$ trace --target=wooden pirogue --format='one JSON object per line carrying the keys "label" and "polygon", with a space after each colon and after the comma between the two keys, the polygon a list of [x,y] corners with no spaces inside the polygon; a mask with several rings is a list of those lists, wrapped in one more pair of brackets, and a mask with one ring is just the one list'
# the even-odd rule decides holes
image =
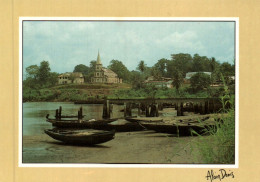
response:
{"label": "wooden pirogue", "polygon": [[180,136],[188,136],[192,135],[192,131],[194,131],[199,134],[203,134],[211,127],[215,127],[217,123],[216,121],[211,121],[213,120],[207,121],[208,120],[200,122],[193,121],[189,122],[182,122],[166,123],[162,121],[160,122],[151,122],[143,121],[139,122],[142,126],[149,130],[153,130],[157,132],[165,133],[176,134]]}
{"label": "wooden pirogue", "polygon": [[114,119],[110,119],[94,120],[52,120],[52,125],[59,128],[90,128],[95,129],[94,126],[107,125],[107,124],[116,120],[117,120],[115,117]]}
{"label": "wooden pirogue", "polygon": [[51,129],[45,130],[46,135],[47,134],[54,139],[57,140],[61,141],[68,144],[81,145],[94,145],[106,142],[111,140],[114,139],[115,131],[111,131],[91,130],[67,130],[63,130],[55,128],[56,129]]}

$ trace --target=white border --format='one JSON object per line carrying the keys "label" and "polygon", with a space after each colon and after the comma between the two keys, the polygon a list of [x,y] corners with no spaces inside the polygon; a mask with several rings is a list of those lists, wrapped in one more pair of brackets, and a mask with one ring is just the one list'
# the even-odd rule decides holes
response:
{"label": "white border", "polygon": [[[78,167],[101,168],[238,168],[239,148],[239,130],[238,132],[239,124],[239,18],[235,17],[221,17],[223,18],[215,17],[210,18],[208,17],[197,17],[199,18],[189,17],[172,18],[166,17],[19,17],[19,125],[18,146],[18,166],[21,167],[73,167],[80,168]],[[217,165],[211,164],[55,164],[41,164],[29,163],[23,164],[22,161],[22,76],[23,72],[22,67],[22,22],[25,20],[47,20],[51,21],[58,20],[70,20],[103,21],[152,21],[181,21],[185,22],[190,21],[234,21],[236,26],[235,29],[235,57],[236,74],[235,76],[236,80],[235,111],[235,146],[235,164],[226,165],[216,164]]]}

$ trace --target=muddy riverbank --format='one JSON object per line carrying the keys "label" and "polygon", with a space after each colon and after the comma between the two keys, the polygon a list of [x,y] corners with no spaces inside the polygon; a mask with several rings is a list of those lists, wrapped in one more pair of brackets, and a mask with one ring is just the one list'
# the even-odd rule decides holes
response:
{"label": "muddy riverbank", "polygon": [[34,136],[23,136],[23,163],[103,163],[107,164],[111,163],[122,164],[134,164],[138,163],[157,164],[186,164],[201,163],[199,162],[196,150],[190,148],[192,143],[198,141],[198,137],[177,137],[173,135],[158,133],[151,131],[141,131],[137,132],[126,132],[116,133],[115,139],[105,143],[91,147],[87,146],[78,146],[66,145],[51,138],[45,134]]}

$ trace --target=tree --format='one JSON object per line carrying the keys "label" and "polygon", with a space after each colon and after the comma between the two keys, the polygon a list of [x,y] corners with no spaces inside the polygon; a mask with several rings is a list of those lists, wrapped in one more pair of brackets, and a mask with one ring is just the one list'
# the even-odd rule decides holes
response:
{"label": "tree", "polygon": [[86,75],[90,72],[90,68],[88,66],[81,64],[78,65],[74,67],[74,72],[73,70],[74,74],[76,72],[80,72],[84,75]]}
{"label": "tree", "polygon": [[144,77],[144,75],[137,71],[132,71],[131,74],[131,78],[130,82],[131,82],[133,88],[135,89],[139,89],[143,87]]}
{"label": "tree", "polygon": [[50,70],[51,70],[49,66],[49,62],[47,61],[42,61],[40,64],[39,70],[37,76],[39,80],[39,83],[43,85],[46,85],[50,76]]}
{"label": "tree", "polygon": [[161,71],[157,68],[156,67],[152,67],[151,70],[151,76],[153,76],[155,80],[160,80],[162,76],[162,75]]}
{"label": "tree", "polygon": [[145,71],[146,67],[146,65],[143,60],[141,60],[138,65],[137,69],[143,73]]}
{"label": "tree", "polygon": [[26,71],[27,75],[26,73],[27,79],[29,77],[35,79],[37,79],[37,75],[39,71],[39,67],[36,65],[32,65],[26,68]]}
{"label": "tree", "polygon": [[157,61],[157,62],[153,67],[160,72],[161,76],[166,77],[167,73],[167,65],[169,62],[170,61],[164,58]]}
{"label": "tree", "polygon": [[57,84],[58,74],[59,76],[59,74],[55,72],[51,72],[49,77],[48,82],[49,86],[53,86],[53,85]]}
{"label": "tree", "polygon": [[130,75],[129,77],[130,73],[128,69],[126,67],[121,61],[115,60],[111,60],[110,62],[110,66],[109,64],[108,68],[115,72],[118,76],[120,78],[126,81],[129,81],[130,77]]}
{"label": "tree", "polygon": [[195,74],[191,77],[190,81],[191,87],[195,93],[196,92],[203,90],[205,88],[209,88],[211,80],[210,82],[210,76],[204,73],[200,72]]}
{"label": "tree", "polygon": [[182,82],[183,84],[183,76],[182,72],[176,69],[174,73],[173,74],[173,83],[172,83],[174,87],[175,87],[177,91],[179,91],[179,87],[180,89]]}

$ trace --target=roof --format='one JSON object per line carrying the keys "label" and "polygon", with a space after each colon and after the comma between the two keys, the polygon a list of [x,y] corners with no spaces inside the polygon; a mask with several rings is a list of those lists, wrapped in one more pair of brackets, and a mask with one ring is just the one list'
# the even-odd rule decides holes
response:
{"label": "roof", "polygon": [[66,72],[66,73],[61,74],[57,77],[62,77],[67,76],[67,77],[71,76],[78,77],[83,77],[83,74],[80,72],[72,72],[74,73],[70,72]]}
{"label": "roof", "polygon": [[98,52],[97,60],[96,64],[102,64],[101,61],[99,51]]}
{"label": "roof", "polygon": [[102,68],[102,69],[104,72],[104,76],[113,77],[118,77],[118,75],[114,72],[111,70],[106,68]]}
{"label": "roof", "polygon": [[186,77],[186,79],[190,79],[191,77],[197,73],[203,73],[209,75],[211,75],[211,72],[187,72],[186,75],[185,79]]}

